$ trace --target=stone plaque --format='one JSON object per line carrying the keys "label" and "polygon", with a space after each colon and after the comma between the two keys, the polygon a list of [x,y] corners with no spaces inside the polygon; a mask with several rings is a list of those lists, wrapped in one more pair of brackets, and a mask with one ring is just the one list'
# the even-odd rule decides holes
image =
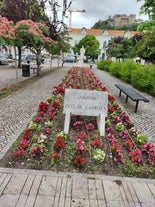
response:
{"label": "stone plaque", "polygon": [[92,90],[66,89],[65,92],[64,102],[63,113],[66,113],[65,120],[64,132],[68,134],[69,130],[70,120],[71,114],[76,115],[93,116],[97,117],[97,119],[98,127],[100,131],[100,135],[103,136],[105,131],[105,117],[107,116],[108,98],[108,92],[98,91]]}
{"label": "stone plaque", "polygon": [[63,113],[71,113],[75,115],[95,116],[99,116],[100,114],[104,114],[106,117],[107,115],[108,95],[108,92],[98,91],[92,90],[88,90],[70,89],[66,89],[65,92],[64,104]]}

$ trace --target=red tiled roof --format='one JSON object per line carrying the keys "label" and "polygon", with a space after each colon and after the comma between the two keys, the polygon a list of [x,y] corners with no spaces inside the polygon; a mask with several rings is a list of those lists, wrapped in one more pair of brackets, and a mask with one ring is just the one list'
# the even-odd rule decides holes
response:
{"label": "red tiled roof", "polygon": [[[101,29],[86,29],[86,34],[93,35],[102,35],[104,31]],[[111,35],[121,35],[123,36],[126,32],[125,30],[107,30],[108,34]],[[70,34],[80,34],[82,33],[82,29],[80,28],[71,28],[69,31]],[[135,31],[130,31],[131,35],[134,35],[138,33]]]}

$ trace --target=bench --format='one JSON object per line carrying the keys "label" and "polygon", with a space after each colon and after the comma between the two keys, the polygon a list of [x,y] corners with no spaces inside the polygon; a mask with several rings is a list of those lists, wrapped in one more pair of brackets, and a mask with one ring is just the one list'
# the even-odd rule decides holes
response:
{"label": "bench", "polygon": [[[33,66],[29,66],[31,67],[29,68],[33,70],[33,74],[36,74],[38,68],[36,67],[38,66],[33,65],[35,66],[31,65]],[[42,67],[43,66],[40,66],[40,71]]]}
{"label": "bench", "polygon": [[136,102],[135,109],[135,114],[137,111],[139,101],[149,102],[149,100],[141,95],[133,89],[132,88],[127,86],[128,85],[120,84],[115,84],[116,87],[120,90],[119,95],[120,96],[121,96],[121,92],[123,92],[126,96],[126,104],[128,100],[129,97],[132,101],[135,101]]}

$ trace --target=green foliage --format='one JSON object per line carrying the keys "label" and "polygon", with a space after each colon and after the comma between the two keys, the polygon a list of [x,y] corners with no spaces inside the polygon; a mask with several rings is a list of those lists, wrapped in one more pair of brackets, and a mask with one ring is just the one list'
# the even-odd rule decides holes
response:
{"label": "green foliage", "polygon": [[143,143],[147,141],[147,136],[146,135],[138,134],[136,138],[135,139],[136,142],[140,144],[145,144]]}
{"label": "green foliage", "polygon": [[123,58],[128,58],[130,54],[130,51],[132,47],[132,39],[125,38],[120,36],[113,38],[109,41],[107,52],[107,53],[109,57],[116,57],[117,59],[121,58],[125,59]]}
{"label": "green foliage", "polygon": [[138,68],[139,67],[141,66],[135,63],[131,60],[127,60],[129,61],[126,61],[122,63],[121,63],[120,78],[126,82],[129,83],[131,83],[131,80],[132,72]]}
{"label": "green foliage", "polygon": [[138,89],[145,92],[150,94],[151,95],[155,96],[155,68],[154,66],[150,67],[152,66],[143,66],[145,67],[141,67],[136,70],[133,71],[131,79],[131,84]]}
{"label": "green foliage", "polygon": [[[141,13],[146,14],[148,15],[150,19],[154,19],[155,17],[155,1],[153,0],[145,0],[143,5],[141,7]],[[137,0],[137,2],[140,1],[144,1],[142,0]]]}
{"label": "green foliage", "polygon": [[98,61],[97,66],[97,68],[101,70],[110,71],[110,66],[112,62],[111,60],[100,60],[102,61]]}
{"label": "green foliage", "polygon": [[101,20],[100,20],[94,24],[92,28],[93,29],[108,29],[113,30],[114,28],[114,27],[110,25],[108,20],[103,21]]}
{"label": "green foliage", "polygon": [[132,56],[139,57],[147,61],[149,61],[153,63],[155,62],[155,46],[154,48],[155,42],[155,30],[150,30],[152,31],[148,31],[142,34],[142,39],[138,41],[134,48],[132,50]]}
{"label": "green foliage", "polygon": [[154,29],[155,29],[155,20],[150,20],[152,21],[143,22],[137,26],[139,27],[137,28],[138,32],[149,31],[150,29],[150,31]]}
{"label": "green foliage", "polygon": [[111,65],[110,69],[110,73],[114,76],[120,78],[120,77],[121,63],[119,62],[112,62]]}
{"label": "green foliage", "polygon": [[80,42],[76,44],[73,49],[75,53],[76,52],[80,53],[80,48],[81,50],[82,46],[85,48],[85,56],[93,58],[97,57],[101,52],[100,49],[100,45],[99,41],[94,37],[96,36],[91,35],[87,35],[79,41]]}

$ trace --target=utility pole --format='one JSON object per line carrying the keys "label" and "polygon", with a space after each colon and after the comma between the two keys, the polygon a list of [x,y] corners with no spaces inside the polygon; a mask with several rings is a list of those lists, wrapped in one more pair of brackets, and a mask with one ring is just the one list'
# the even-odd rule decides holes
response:
{"label": "utility pole", "polygon": [[74,12],[78,12],[85,13],[87,11],[85,10],[70,10],[72,9],[68,10],[70,15],[69,18],[69,28],[71,28],[72,24],[72,13]]}

